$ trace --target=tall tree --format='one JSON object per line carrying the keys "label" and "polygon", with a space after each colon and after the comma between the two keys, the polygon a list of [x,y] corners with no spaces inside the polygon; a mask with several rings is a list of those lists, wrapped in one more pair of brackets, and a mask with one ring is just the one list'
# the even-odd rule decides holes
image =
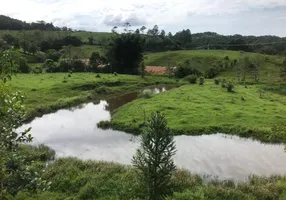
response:
{"label": "tall tree", "polygon": [[144,33],[144,32],[146,29],[145,25],[144,27],[143,25],[140,29],[140,31],[143,35]]}
{"label": "tall tree", "polygon": [[135,34],[131,32],[129,30],[126,32],[121,34],[115,33],[113,35],[110,39],[107,45],[106,57],[108,62],[110,63],[113,70],[119,73],[132,74],[138,74],[138,68],[140,63],[143,59],[144,45],[144,40],[140,34]]}
{"label": "tall tree", "polygon": [[137,151],[132,160],[133,165],[140,170],[142,177],[143,181],[147,187],[148,195],[148,200],[160,200],[164,198],[172,193],[170,186],[170,181],[172,173],[176,170],[172,157],[175,155],[176,149],[173,135],[170,130],[167,126],[167,122],[164,116],[158,112],[153,112],[150,117],[147,121],[146,126],[141,136],[141,143],[140,147]]}

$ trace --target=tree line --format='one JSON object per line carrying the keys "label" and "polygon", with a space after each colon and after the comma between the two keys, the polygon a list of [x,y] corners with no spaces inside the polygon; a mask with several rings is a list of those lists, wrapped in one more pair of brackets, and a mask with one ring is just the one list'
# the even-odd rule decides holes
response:
{"label": "tree line", "polygon": [[136,30],[135,33],[143,33],[146,38],[145,49],[146,51],[155,52],[165,51],[172,50],[192,50],[201,49],[224,50],[243,51],[248,52],[252,52],[271,55],[278,54],[286,54],[286,37],[281,37],[269,35],[263,36],[243,36],[238,34],[232,35],[221,35],[215,32],[191,33],[190,29],[184,29],[174,34],[170,32],[167,34],[165,30],[159,30],[159,28],[156,24],[152,29],[150,29],[145,32],[146,27],[144,26],[141,28]]}
{"label": "tree line", "polygon": [[53,23],[47,23],[44,21],[40,21],[29,23],[3,15],[0,15],[0,30],[42,30],[49,31],[70,30],[71,32],[71,29],[66,27],[62,27],[62,28],[54,26]]}
{"label": "tree line", "polygon": [[[222,35],[214,32],[192,33],[190,29],[184,29],[175,33],[167,33],[164,29],[159,29],[158,25],[156,25],[152,28],[148,29],[144,26],[134,31],[134,33],[143,35],[145,37],[144,50],[151,52],[156,52],[172,50],[197,49],[206,49],[229,50],[252,52],[274,55],[275,54],[286,54],[286,37],[281,37],[269,35],[261,36],[243,36],[238,34],[232,35]],[[32,30],[55,31],[73,31],[69,28],[65,27],[60,28],[55,26],[51,23],[47,23],[44,21],[40,21],[29,23],[2,15],[0,15],[0,30]],[[89,44],[93,44],[94,37],[90,35],[89,39]]]}

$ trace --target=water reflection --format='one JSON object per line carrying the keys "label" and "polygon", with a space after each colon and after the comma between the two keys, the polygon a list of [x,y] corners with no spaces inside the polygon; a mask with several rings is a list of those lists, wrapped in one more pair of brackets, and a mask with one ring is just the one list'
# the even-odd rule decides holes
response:
{"label": "water reflection", "polygon": [[[130,164],[131,158],[139,144],[138,138],[120,131],[98,129],[96,125],[99,121],[110,119],[110,112],[104,108],[108,107],[111,110],[117,106],[109,106],[114,101],[102,101],[98,104],[89,103],[72,110],[60,110],[55,113],[45,115],[40,118],[36,118],[32,123],[19,128],[21,129],[32,127],[31,135],[35,138],[34,144],[44,143],[57,151],[57,157],[64,157],[71,156],[85,159],[112,161],[124,164]],[[186,168],[195,173],[206,174],[217,176],[222,179],[232,178],[238,180],[244,180],[251,174],[264,175],[268,176],[274,174],[279,174],[286,173],[286,155],[284,152],[283,145],[277,145],[263,144],[259,142],[248,139],[243,139],[233,136],[228,136],[221,134],[212,134],[214,135],[192,136],[176,136],[175,138],[178,151],[175,157],[175,162],[178,167]],[[116,103],[120,104],[124,101],[118,99]]]}
{"label": "water reflection", "polygon": [[147,89],[143,89],[137,92],[123,93],[125,94],[117,95],[107,99],[107,104],[105,108],[108,111],[113,111],[123,105],[132,101],[137,98],[140,93],[149,92],[156,94],[167,91],[168,90],[173,88],[175,86],[169,85],[162,85],[164,86],[160,86],[152,87]]}

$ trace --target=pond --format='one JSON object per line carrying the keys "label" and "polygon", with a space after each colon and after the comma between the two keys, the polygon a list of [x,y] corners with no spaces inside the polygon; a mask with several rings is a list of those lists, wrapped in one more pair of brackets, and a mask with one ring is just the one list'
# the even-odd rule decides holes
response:
{"label": "pond", "polygon": [[[86,160],[89,159],[96,160],[111,161],[123,164],[130,164],[132,156],[139,145],[139,141],[137,137],[119,131],[98,129],[96,124],[100,121],[110,119],[110,112],[127,102],[131,101],[137,97],[137,93],[130,93],[101,101],[97,104],[89,103],[66,110],[60,110],[54,113],[45,115],[41,118],[37,118],[30,123],[20,128],[21,129],[32,127],[31,133],[34,138],[34,144],[40,144],[44,143],[54,149],[57,157],[67,157],[71,156]],[[211,134],[213,135],[191,136],[176,136],[175,139],[177,147],[177,152],[174,158],[177,167],[187,169],[194,173],[225,179],[245,180],[251,174],[262,175],[269,176],[273,174],[281,174],[286,173],[286,153],[284,153],[284,145],[279,145],[263,144],[255,140],[241,138],[234,136],[227,136],[223,134]],[[150,88],[153,92],[157,93],[166,91],[166,88]]]}

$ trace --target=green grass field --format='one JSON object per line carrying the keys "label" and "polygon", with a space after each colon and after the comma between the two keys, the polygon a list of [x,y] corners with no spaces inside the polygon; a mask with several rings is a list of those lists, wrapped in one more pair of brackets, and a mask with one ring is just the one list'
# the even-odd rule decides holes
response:
{"label": "green grass field", "polygon": [[68,77],[68,73],[58,73],[50,74],[44,73],[46,74],[18,74],[13,77],[10,83],[13,90],[18,90],[25,94],[27,98],[25,102],[28,112],[27,118],[32,118],[36,116],[62,108],[78,104],[89,100],[90,101],[94,100],[106,95],[138,89],[148,85],[152,85],[161,83],[174,84],[176,80],[163,77],[150,76],[143,78],[139,76],[123,75],[114,76],[113,74],[100,74],[100,78],[96,78],[96,74],[90,73],[75,73]]}
{"label": "green grass field", "polygon": [[76,47],[72,47],[71,54],[72,57],[77,56],[80,58],[90,58],[90,57],[93,52],[97,52],[101,55],[103,56],[104,55],[104,51],[103,47],[94,45],[82,45],[84,46]]}
{"label": "green grass field", "polygon": [[[149,53],[145,54],[146,58],[145,63],[146,65],[157,66],[175,66],[179,63],[189,59],[192,67],[204,72],[219,61],[222,61],[227,55],[230,60],[239,60],[240,52],[236,51],[218,50],[182,50],[180,51],[171,51],[156,53]],[[283,57],[279,56],[272,56],[253,53],[245,53],[251,59],[259,57],[263,60],[263,64],[260,70],[260,82],[267,83],[275,83],[283,81],[280,77],[280,65],[282,62]],[[219,76],[225,76],[229,77],[236,78],[238,70],[236,66],[232,68],[228,68],[221,72]],[[250,71],[247,75],[246,81],[251,82],[252,80]]]}
{"label": "green grass field", "polygon": [[23,31],[5,30],[0,30],[0,37],[5,34],[10,34],[14,36],[17,36],[21,38],[29,37],[31,35],[35,35],[35,31],[36,32],[36,36],[40,38],[57,38],[64,37],[70,35],[79,37],[84,43],[88,43],[88,37],[92,36],[94,39],[95,44],[99,44],[104,40],[108,39],[109,36],[110,38],[111,33],[105,32],[98,32],[78,31],[72,31],[74,32],[66,31],[43,31],[27,30]]}
{"label": "green grass field", "polygon": [[179,62],[183,62],[186,60],[197,60],[202,59],[201,62],[206,62],[204,67],[208,67],[208,66],[213,64],[216,60],[221,59],[222,59],[226,56],[227,56],[231,59],[238,59],[239,57],[239,52],[237,51],[226,51],[220,50],[222,51],[210,50],[181,50],[179,51],[170,51],[155,53],[147,53],[146,56],[147,57],[146,61],[145,61],[147,65],[164,66],[173,66],[177,64]]}
{"label": "green grass field", "polygon": [[263,93],[260,98],[260,85],[251,85],[246,88],[241,85],[236,85],[233,93],[229,93],[219,85],[215,85],[213,81],[209,80],[204,86],[196,85],[188,85],[177,88],[161,94],[156,95],[149,99],[139,99],[125,105],[118,109],[112,116],[112,124],[115,128],[125,130],[130,130],[138,132],[144,121],[144,115],[149,116],[152,111],[160,111],[165,114],[171,129],[178,134],[187,134],[194,135],[206,133],[213,133],[218,131],[227,133],[236,134],[243,136],[256,138],[265,141],[279,142],[286,141],[286,135],[272,132],[271,128],[278,124],[284,124],[286,120],[286,96],[268,92]]}

